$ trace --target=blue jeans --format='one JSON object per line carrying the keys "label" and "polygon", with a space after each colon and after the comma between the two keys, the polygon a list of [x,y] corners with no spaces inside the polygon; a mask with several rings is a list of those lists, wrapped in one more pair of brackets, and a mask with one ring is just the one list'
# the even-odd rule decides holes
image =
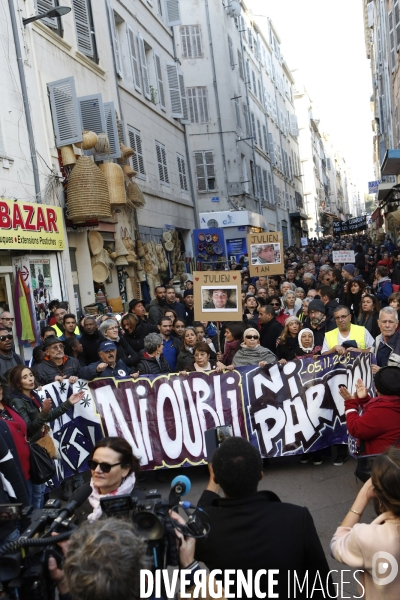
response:
{"label": "blue jeans", "polygon": [[30,505],[31,504],[35,509],[39,509],[43,507],[44,502],[45,484],[33,484],[30,479],[26,481],[28,492]]}

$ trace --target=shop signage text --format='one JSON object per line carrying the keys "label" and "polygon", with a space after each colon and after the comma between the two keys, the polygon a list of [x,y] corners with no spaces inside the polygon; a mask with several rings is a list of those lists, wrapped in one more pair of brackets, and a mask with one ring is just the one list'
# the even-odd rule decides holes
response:
{"label": "shop signage text", "polygon": [[3,249],[13,249],[64,250],[65,248],[62,209],[58,207],[53,207],[41,204],[3,199],[0,202],[0,244]]}

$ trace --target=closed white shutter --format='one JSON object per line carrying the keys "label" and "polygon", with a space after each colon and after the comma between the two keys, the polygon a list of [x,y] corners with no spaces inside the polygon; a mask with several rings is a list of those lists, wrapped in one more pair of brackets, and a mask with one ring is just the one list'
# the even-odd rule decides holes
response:
{"label": "closed white shutter", "polygon": [[247,60],[246,63],[246,76],[247,80],[246,82],[248,86],[249,89],[251,89],[251,80],[250,69],[249,60]]}
{"label": "closed white shutter", "polygon": [[181,36],[182,56],[185,58],[191,58],[192,56],[192,49],[190,31],[190,27],[188,26],[183,26],[180,28]]}
{"label": "closed white shutter", "polygon": [[[35,0],[36,10],[37,14],[42,15],[44,14],[56,6],[55,0]],[[47,17],[40,20],[50,27],[58,30],[58,21],[56,17],[51,18]]]}
{"label": "closed white shutter", "polygon": [[188,188],[186,170],[185,160],[182,155],[177,154],[178,171],[181,190],[186,191],[188,191]]}
{"label": "closed white shutter", "polygon": [[276,157],[275,152],[274,139],[272,134],[270,132],[268,135],[268,143],[269,153],[270,157],[271,165],[275,165],[276,163]]}
{"label": "closed white shutter", "polygon": [[163,79],[162,74],[162,68],[161,57],[154,51],[155,66],[155,70],[158,84],[158,93],[160,102],[160,106],[163,111],[166,111],[165,95]]}
{"label": "closed white shutter", "polygon": [[137,38],[138,43],[140,64],[141,65],[143,85],[143,91],[146,98],[150,100],[151,99],[149,81],[148,73],[147,58],[146,56],[144,40],[139,32]]}
{"label": "closed white shutter", "polygon": [[200,124],[209,122],[208,100],[207,89],[206,87],[200,87],[196,88],[187,88],[187,98],[189,115],[189,119],[191,123],[196,123]]}
{"label": "closed white shutter", "polygon": [[298,124],[297,117],[295,114],[290,114],[290,132],[292,136],[297,137],[299,136]]}
{"label": "closed white shutter", "polygon": [[166,7],[167,21],[168,26],[173,26],[181,24],[181,20],[179,0],[165,0]]}
{"label": "closed white shutter", "polygon": [[242,80],[244,80],[243,62],[241,53],[239,49],[237,51],[238,58],[239,74],[239,75]]}
{"label": "closed white shutter", "polygon": [[235,106],[237,125],[240,129],[241,127],[240,110],[239,106],[239,102],[238,98],[234,98]]}
{"label": "closed white shutter", "polygon": [[185,58],[199,58],[203,55],[202,51],[202,47],[201,34],[200,26],[196,25],[197,26],[182,26],[180,29],[181,34],[182,56]]}
{"label": "closed white shutter", "polygon": [[214,157],[213,152],[207,150],[204,154],[206,173],[208,191],[212,191],[216,189],[215,172]]}
{"label": "closed white shutter", "polygon": [[188,105],[187,104],[186,92],[184,84],[184,77],[182,72],[178,72],[179,85],[180,89],[183,116],[182,121],[183,122],[189,123]]}
{"label": "closed white shutter", "polygon": [[264,186],[265,198],[267,202],[270,202],[270,196],[268,187],[267,172],[266,170],[263,170],[262,175],[263,173],[263,182]]}
{"label": "closed white shutter", "polygon": [[208,123],[209,121],[208,97],[207,87],[199,87],[197,89],[199,112],[200,123]]}
{"label": "closed white shutter", "polygon": [[192,42],[193,54],[193,58],[199,58],[203,56],[200,26],[196,25],[197,26],[192,26],[190,27],[191,31]]}
{"label": "closed white shutter", "polygon": [[251,135],[253,136],[254,140],[254,141],[257,145],[257,137],[255,123],[255,116],[253,112],[251,114]]}
{"label": "closed white shutter", "polygon": [[396,65],[395,50],[394,32],[393,23],[393,14],[391,10],[388,14],[389,28],[390,51],[391,59],[391,70],[394,71]]}
{"label": "closed white shutter", "polygon": [[134,149],[135,153],[132,157],[132,163],[133,169],[137,172],[137,176],[141,178],[145,178],[145,173],[144,160],[142,146],[141,136],[140,131],[128,125],[128,130],[129,142],[130,146]]}
{"label": "closed white shutter", "polygon": [[82,53],[91,58],[94,58],[94,51],[92,39],[91,28],[89,13],[89,9],[87,4],[88,0],[73,0],[73,8],[75,24],[77,36],[77,42],[78,48]]}
{"label": "closed white shutter", "polygon": [[248,108],[247,104],[244,103],[243,106],[243,112],[245,120],[246,131],[246,135],[250,136],[251,135],[249,119]]}
{"label": "closed white shutter", "polygon": [[261,167],[257,165],[256,168],[257,180],[258,194],[260,199],[263,200],[264,200],[264,195],[262,179],[262,174]]}
{"label": "closed white shutter", "polygon": [[199,116],[197,99],[196,88],[187,88],[187,96],[188,102],[189,118],[191,123],[199,123]]}
{"label": "closed white shutter", "polygon": [[[105,132],[107,130],[104,110],[102,98],[102,94],[94,94],[81,97],[78,97],[81,117],[82,129],[92,131],[98,134]],[[88,153],[92,153],[92,151],[87,151]]]}
{"label": "closed white shutter", "polygon": [[293,180],[293,170],[292,159],[290,155],[288,155],[289,170],[289,174],[290,180]]}
{"label": "closed white shutter", "polygon": [[215,172],[214,159],[213,152],[209,151],[203,152],[195,152],[195,158],[196,174],[198,186],[198,191],[202,192],[209,191],[213,191],[216,189]]}
{"label": "closed white shutter", "polygon": [[263,104],[263,97],[262,90],[261,81],[262,80],[258,79],[258,85],[259,99],[261,104]]}
{"label": "closed white shutter", "polygon": [[230,64],[233,70],[234,70],[235,65],[234,64],[234,59],[233,48],[232,39],[228,34],[228,44],[229,54]]}
{"label": "closed white shutter", "polygon": [[395,22],[396,38],[396,48],[398,52],[400,45],[400,19],[399,4],[399,0],[395,0],[394,7]]}
{"label": "closed white shutter", "polygon": [[261,125],[259,120],[257,119],[258,136],[259,144],[261,148],[262,149],[263,149],[263,145],[261,131]]}
{"label": "closed white shutter", "polygon": [[178,72],[178,68],[176,63],[166,63],[167,75],[171,104],[171,114],[173,118],[183,118],[183,111]]}
{"label": "closed white shutter", "polygon": [[48,86],[53,124],[56,138],[56,144],[57,148],[67,145],[82,141],[82,129],[78,99],[76,95],[75,85],[73,76],[63,79],[48,83]]}
{"label": "closed white shutter", "polygon": [[161,183],[169,184],[169,180],[165,147],[164,145],[156,141],[156,151],[158,167],[159,175],[159,179]]}
{"label": "closed white shutter", "polygon": [[114,52],[116,71],[118,77],[122,78],[122,72],[121,55],[118,36],[117,31],[115,20],[115,16],[114,11],[110,3],[109,4],[109,14],[110,22],[112,33],[112,39]]}
{"label": "closed white shutter", "polygon": [[253,91],[255,96],[257,95],[257,91],[256,80],[255,73],[252,69],[252,77],[253,87]]}
{"label": "closed white shutter", "polygon": [[135,89],[141,93],[141,86],[138,61],[135,42],[135,35],[131,27],[128,24],[127,29],[128,43],[130,54],[132,70],[132,77]]}
{"label": "closed white shutter", "polygon": [[119,142],[118,129],[114,104],[113,102],[104,103],[104,110],[106,125],[106,131],[109,141],[111,150],[109,154],[101,156],[102,155],[96,155],[96,160],[102,160],[111,158],[115,159],[120,158],[121,154],[120,146]]}
{"label": "closed white shutter", "polygon": [[268,153],[268,145],[267,130],[265,125],[263,125],[263,129],[264,147],[266,152]]}

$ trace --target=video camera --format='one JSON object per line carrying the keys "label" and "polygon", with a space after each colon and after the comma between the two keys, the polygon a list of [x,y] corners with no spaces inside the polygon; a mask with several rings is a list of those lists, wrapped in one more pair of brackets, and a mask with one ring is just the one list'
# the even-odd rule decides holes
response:
{"label": "video camera", "polygon": [[[68,504],[62,509],[60,500],[52,499],[47,501],[43,509],[22,508],[21,504],[0,505],[0,520],[7,521],[14,520],[19,522],[20,526],[25,528],[19,539],[0,548],[0,589],[7,594],[1,597],[19,600],[53,600],[55,596],[55,586],[48,576],[47,571],[48,557],[53,556],[61,568],[62,554],[57,542],[68,539],[72,532],[77,527],[73,525],[74,512],[86,501],[92,491],[90,484],[85,484],[74,491]],[[51,538],[51,532],[58,532],[60,528],[65,530],[60,534]]]}
{"label": "video camera", "polygon": [[[189,493],[191,486],[190,480],[185,475],[179,475],[171,483],[171,488],[168,501],[163,500],[157,490],[152,490],[146,495],[124,495],[102,498],[100,502],[103,513],[108,517],[131,517],[139,535],[147,540],[148,548],[148,554],[152,561],[152,569],[164,569],[168,566],[179,566],[179,560],[176,541],[175,529],[179,530],[185,537],[203,538],[207,536],[210,530],[208,515],[201,509],[196,507],[185,501],[181,501],[181,497]],[[180,508],[186,513],[187,520],[184,526],[171,517],[170,511],[179,512]]]}

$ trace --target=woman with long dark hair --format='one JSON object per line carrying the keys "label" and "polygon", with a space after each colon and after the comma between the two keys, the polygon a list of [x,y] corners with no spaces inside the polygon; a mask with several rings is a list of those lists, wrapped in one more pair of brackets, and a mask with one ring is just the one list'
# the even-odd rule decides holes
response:
{"label": "woman with long dark hair", "polygon": [[216,354],[218,359],[217,366],[223,368],[232,364],[233,358],[237,351],[238,351],[243,340],[244,326],[242,322],[228,322],[225,327],[224,338],[225,336],[224,352]]}
{"label": "woman with long dark hair", "polygon": [[375,338],[380,334],[380,330],[378,322],[380,307],[379,301],[377,299],[373,294],[363,294],[361,301],[360,310],[357,322],[358,325],[363,326],[367,329],[373,338]]}
{"label": "woman with long dark hair", "polygon": [[92,476],[90,483],[93,491],[88,499],[94,511],[88,516],[88,520],[94,521],[101,517],[102,513],[100,502],[101,498],[117,495],[126,494],[131,494],[136,482],[136,477],[140,469],[140,460],[133,454],[131,446],[123,437],[106,437],[97,442],[88,463]]}
{"label": "woman with long dark hair", "polygon": [[366,285],[364,281],[358,279],[354,279],[348,282],[347,289],[345,295],[345,304],[349,309],[352,315],[352,323],[356,323],[360,310],[362,295],[364,289]]}

